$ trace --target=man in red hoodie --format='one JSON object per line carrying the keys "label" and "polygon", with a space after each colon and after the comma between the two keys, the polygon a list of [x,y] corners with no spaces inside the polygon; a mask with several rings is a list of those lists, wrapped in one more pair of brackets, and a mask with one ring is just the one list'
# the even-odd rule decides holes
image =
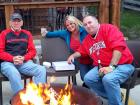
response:
{"label": "man in red hoodie", "polygon": [[130,51],[127,46],[122,33],[116,26],[109,24],[99,24],[97,19],[95,17],[91,16],[87,16],[83,19],[83,23],[85,28],[88,33],[81,46],[78,50],[78,51],[73,54],[68,58],[68,62],[71,63],[73,59],[78,57],[83,56],[89,55],[93,60],[93,65],[96,66],[92,69],[85,75],[84,80],[85,84],[93,91],[98,95],[104,97],[108,99],[108,105],[122,105],[121,99],[120,84],[126,81],[133,72],[134,70],[134,66],[132,65],[133,61],[133,57]]}
{"label": "man in red hoodie", "polygon": [[45,83],[46,81],[46,70],[43,66],[33,63],[32,59],[34,58],[36,54],[36,50],[34,45],[33,42],[32,34],[29,31],[22,29],[21,28],[23,24],[22,16],[18,13],[13,13],[10,18],[10,28],[5,30],[1,32],[0,37],[0,52],[1,68],[1,72],[9,79],[11,86],[12,89],[14,93],[15,94],[22,89],[23,89],[23,85],[21,81],[21,77],[20,73],[30,76],[33,76],[33,80],[36,84],[41,83]]}

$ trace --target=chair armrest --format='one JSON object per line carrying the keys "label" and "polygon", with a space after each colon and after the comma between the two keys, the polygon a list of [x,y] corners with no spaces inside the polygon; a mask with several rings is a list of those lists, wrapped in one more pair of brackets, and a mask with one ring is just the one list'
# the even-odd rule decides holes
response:
{"label": "chair armrest", "polygon": [[140,68],[135,69],[137,70],[137,76],[135,85],[139,85],[140,83]]}
{"label": "chair armrest", "polygon": [[136,83],[138,71],[136,67],[135,70],[131,76],[123,83],[120,85],[122,89],[123,88],[129,88],[127,87],[131,88],[135,88],[133,87],[137,84]]}

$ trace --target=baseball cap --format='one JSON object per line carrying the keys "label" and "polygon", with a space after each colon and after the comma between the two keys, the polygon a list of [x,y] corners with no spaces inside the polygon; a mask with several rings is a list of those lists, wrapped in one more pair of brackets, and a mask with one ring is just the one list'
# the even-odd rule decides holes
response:
{"label": "baseball cap", "polygon": [[13,13],[10,18],[11,21],[12,19],[12,21],[16,19],[22,20],[22,16],[18,13]]}

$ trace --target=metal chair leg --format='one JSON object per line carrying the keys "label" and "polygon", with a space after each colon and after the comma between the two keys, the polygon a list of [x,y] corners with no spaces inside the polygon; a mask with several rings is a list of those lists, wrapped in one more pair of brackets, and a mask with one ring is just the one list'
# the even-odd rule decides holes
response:
{"label": "metal chair leg", "polygon": [[[24,82],[24,88],[26,88],[27,80],[25,77]],[[32,77],[28,79],[30,80],[30,83],[32,81]]]}
{"label": "metal chair leg", "polygon": [[0,81],[0,105],[3,105],[3,100],[2,87],[2,81]]}
{"label": "metal chair leg", "polygon": [[130,89],[129,87],[126,91],[125,104],[126,105],[128,105],[129,97]]}
{"label": "metal chair leg", "polygon": [[72,83],[70,81],[70,76],[68,76],[68,84]]}
{"label": "metal chair leg", "polygon": [[77,85],[76,76],[77,75],[73,76],[72,77],[72,81],[74,85]]}
{"label": "metal chair leg", "polygon": [[26,88],[26,85],[27,81],[28,80],[24,79],[24,88]]}

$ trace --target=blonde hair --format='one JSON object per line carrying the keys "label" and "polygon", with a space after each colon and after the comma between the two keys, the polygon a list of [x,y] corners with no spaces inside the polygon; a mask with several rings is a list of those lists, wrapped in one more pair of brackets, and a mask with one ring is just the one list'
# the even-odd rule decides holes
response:
{"label": "blonde hair", "polygon": [[75,23],[77,27],[79,26],[83,26],[83,24],[80,20],[73,16],[69,15],[67,16],[66,16],[64,24],[66,24],[67,19],[68,20],[73,23]]}

